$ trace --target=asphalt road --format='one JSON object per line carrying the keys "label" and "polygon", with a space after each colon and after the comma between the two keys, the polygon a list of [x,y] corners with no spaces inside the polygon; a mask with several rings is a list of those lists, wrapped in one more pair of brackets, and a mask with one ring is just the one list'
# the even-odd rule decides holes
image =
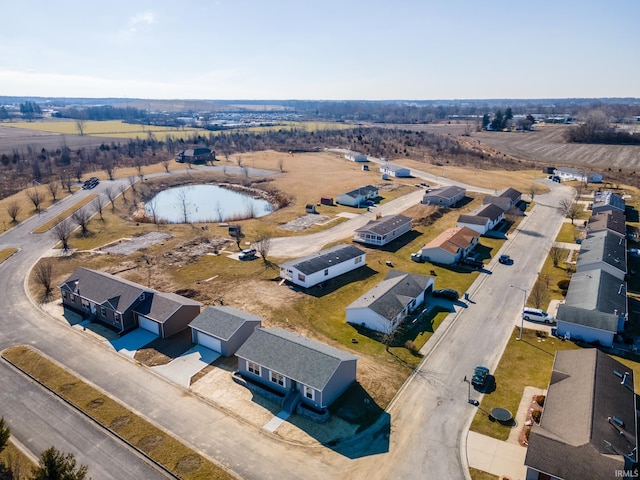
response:
{"label": "asphalt road", "polygon": [[[18,342],[33,345],[193,447],[202,454],[218,461],[244,478],[259,479],[298,479],[301,475],[313,479],[338,478],[430,478],[457,479],[466,476],[464,437],[475,410],[467,401],[467,385],[462,380],[478,362],[495,367],[522,308],[522,292],[508,288],[510,283],[529,289],[561,224],[562,216],[555,206],[561,196],[572,194],[570,188],[553,184],[551,193],[536,197],[536,206],[519,230],[507,243],[505,249],[516,261],[513,266],[489,265],[494,274],[481,276],[470,290],[474,304],[449,317],[423,349],[425,359],[414,377],[407,382],[390,407],[391,431],[388,452],[370,455],[366,449],[378,442],[383,452],[388,448],[380,428],[342,448],[340,453],[324,447],[306,448],[291,445],[248,425],[229,412],[219,411],[197,397],[177,387],[65,325],[44,317],[26,295],[23,282],[34,262],[57,242],[48,234],[37,235],[28,233],[37,226],[90,192],[80,192],[54,206],[38,218],[30,219],[0,236],[0,248],[20,246],[20,251],[0,266],[0,312],[0,349]],[[56,437],[92,438],[98,429],[88,422],[76,424],[71,431],[51,413],[55,399],[45,399],[40,409],[27,410],[22,404],[19,391],[9,389],[0,405],[0,414],[9,417],[14,435],[38,454],[42,444],[52,443]],[[87,457],[78,443],[69,441],[68,450],[89,465],[93,478],[132,478],[110,473],[113,455],[96,448]],[[417,191],[408,198],[399,199],[384,206],[386,214],[404,210],[422,193]],[[15,372],[0,367],[0,384],[16,383]],[[16,419],[22,409],[24,417],[40,423],[37,433]],[[319,239],[296,237],[291,245],[305,244],[320,248]],[[132,458],[132,469],[145,469],[144,462]],[[113,182],[103,182],[92,192],[97,193]],[[116,443],[117,455],[130,455]],[[371,217],[362,216],[363,224]]]}

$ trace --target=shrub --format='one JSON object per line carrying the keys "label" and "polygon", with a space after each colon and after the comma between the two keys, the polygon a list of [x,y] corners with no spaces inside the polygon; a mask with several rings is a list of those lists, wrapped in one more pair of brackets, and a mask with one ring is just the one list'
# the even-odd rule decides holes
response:
{"label": "shrub", "polygon": [[412,353],[414,353],[418,351],[417,346],[414,341],[410,340],[407,340],[404,345],[407,350],[408,350]]}
{"label": "shrub", "polygon": [[543,395],[537,395],[535,401],[536,399],[536,403],[541,407],[544,407],[545,398],[547,398]]}
{"label": "shrub", "polygon": [[534,410],[531,415],[533,420],[537,425],[538,423],[539,425],[542,412],[538,410]]}
{"label": "shrub", "polygon": [[568,290],[569,284],[570,284],[570,280],[568,279],[563,279],[559,281],[558,281],[557,285],[560,290],[564,291]]}

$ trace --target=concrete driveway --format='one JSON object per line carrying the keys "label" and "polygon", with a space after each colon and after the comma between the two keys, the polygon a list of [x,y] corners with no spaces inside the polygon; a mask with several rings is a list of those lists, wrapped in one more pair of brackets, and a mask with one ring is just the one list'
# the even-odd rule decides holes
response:
{"label": "concrete driveway", "polygon": [[117,352],[128,357],[133,358],[137,350],[143,347],[159,337],[155,333],[139,328],[115,340],[112,340],[108,342]]}
{"label": "concrete driveway", "polygon": [[192,376],[220,357],[220,353],[214,351],[200,345],[197,345],[192,348],[177,358],[167,364],[151,367],[156,372],[174,382],[189,389]]}

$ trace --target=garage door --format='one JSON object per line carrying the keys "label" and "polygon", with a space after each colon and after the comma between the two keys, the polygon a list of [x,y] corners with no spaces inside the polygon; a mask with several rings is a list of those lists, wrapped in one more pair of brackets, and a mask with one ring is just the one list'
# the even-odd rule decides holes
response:
{"label": "garage door", "polygon": [[221,341],[209,335],[205,334],[201,332],[198,332],[197,339],[199,344],[214,351],[219,352],[221,351]]}
{"label": "garage door", "polygon": [[151,332],[157,335],[159,335],[160,334],[159,329],[159,324],[156,322],[145,317],[139,316],[139,327],[143,329]]}

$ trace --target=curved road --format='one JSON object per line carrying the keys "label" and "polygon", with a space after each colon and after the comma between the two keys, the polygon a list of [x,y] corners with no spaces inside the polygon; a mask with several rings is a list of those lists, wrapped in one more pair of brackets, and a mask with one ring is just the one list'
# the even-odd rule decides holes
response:
{"label": "curved road", "polygon": [[[480,276],[470,290],[474,304],[449,316],[422,350],[426,358],[390,405],[391,433],[389,444],[377,429],[341,447],[342,454],[324,447],[305,448],[285,443],[246,424],[231,414],[217,410],[190,393],[169,383],[65,325],[43,318],[42,313],[28,299],[23,282],[30,268],[55,242],[50,234],[32,235],[27,232],[91,192],[82,191],[50,208],[46,214],[28,220],[0,236],[0,248],[20,246],[22,250],[0,265],[0,288],[5,293],[0,299],[0,349],[16,343],[25,343],[33,345],[184,441],[209,458],[215,459],[244,478],[267,479],[298,479],[303,471],[307,478],[415,478],[417,474],[437,478],[458,479],[467,475],[464,436],[476,409],[467,403],[467,385],[461,381],[478,362],[495,367],[521,310],[522,292],[509,290],[509,283],[529,289],[563,220],[557,206],[560,198],[573,194],[570,188],[554,184],[550,193],[536,197],[536,206],[504,248],[517,262],[512,266],[490,264],[493,274]],[[41,411],[29,411],[42,424],[38,431],[46,431],[44,438],[52,443],[76,436],[67,446],[93,472],[106,473],[101,478],[142,478],[138,475],[125,476],[109,471],[113,454],[95,448],[86,456],[86,441],[96,428],[88,424],[76,433],[62,429],[48,409],[53,402],[49,400]],[[357,219],[364,224],[374,213],[355,218],[348,228],[321,236],[295,237],[288,240],[274,239],[273,252],[286,250],[287,256],[301,244],[314,250],[321,248],[323,238],[350,237]],[[11,423],[12,434],[35,453],[41,450],[42,434],[36,440],[31,429],[17,421]],[[15,417],[17,410],[28,411],[21,407],[19,387],[0,401],[0,415]],[[385,214],[399,212],[416,202],[423,192],[419,191],[378,208]],[[5,386],[16,382],[15,371],[0,367],[0,381]],[[144,468],[144,461],[132,459],[137,468]],[[97,192],[116,182],[102,182]],[[384,454],[370,455],[366,452],[387,450]]]}

